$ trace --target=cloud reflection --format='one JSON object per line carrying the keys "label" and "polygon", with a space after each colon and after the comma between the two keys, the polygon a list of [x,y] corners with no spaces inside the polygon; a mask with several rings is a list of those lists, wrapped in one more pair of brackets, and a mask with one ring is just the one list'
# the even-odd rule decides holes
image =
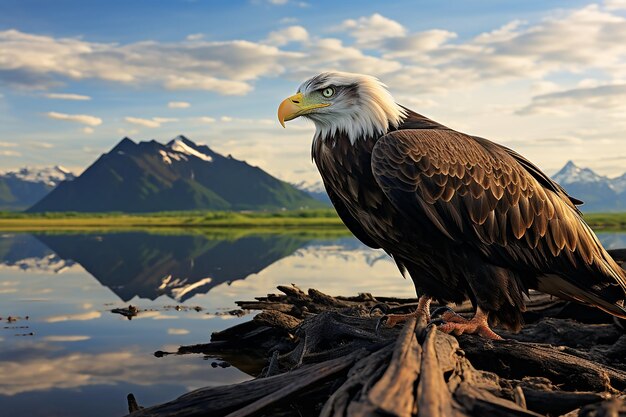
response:
{"label": "cloud reflection", "polygon": [[[57,357],[50,358],[48,349],[43,344],[41,355],[20,362],[8,361],[0,361],[0,395],[12,395],[39,390],[60,389],[70,389],[93,385],[111,385],[131,382],[138,385],[153,385],[166,382],[184,384],[188,390],[207,385],[207,372],[212,372],[206,361],[202,361],[195,357],[177,357],[158,359],[136,348],[120,351],[93,354],[73,352]],[[228,368],[221,373],[220,383],[232,383],[248,379],[248,376],[232,368]]]}
{"label": "cloud reflection", "polygon": [[177,328],[169,328],[166,332],[170,335],[185,335],[190,333],[189,330],[185,329]]}
{"label": "cloud reflection", "polygon": [[91,337],[86,335],[55,335],[51,336],[47,336],[43,337],[43,340],[49,342],[74,342],[83,341],[91,339]]}
{"label": "cloud reflection", "polygon": [[43,319],[44,322],[51,323],[70,321],[83,321],[96,319],[101,317],[103,315],[98,311],[89,311],[91,312],[72,314],[54,316],[50,316]]}

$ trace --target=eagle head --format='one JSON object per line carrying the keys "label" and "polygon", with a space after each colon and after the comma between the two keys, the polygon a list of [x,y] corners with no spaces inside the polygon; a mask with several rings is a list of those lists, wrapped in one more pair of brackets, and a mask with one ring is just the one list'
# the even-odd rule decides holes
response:
{"label": "eagle head", "polygon": [[296,94],[284,100],[278,108],[278,120],[284,128],[284,122],[302,116],[313,121],[316,127],[315,139],[323,139],[337,135],[346,135],[352,143],[362,138],[385,134],[392,127],[397,127],[406,114],[405,109],[396,103],[384,84],[374,77],[367,75],[342,72],[324,72],[307,80],[300,85]]}

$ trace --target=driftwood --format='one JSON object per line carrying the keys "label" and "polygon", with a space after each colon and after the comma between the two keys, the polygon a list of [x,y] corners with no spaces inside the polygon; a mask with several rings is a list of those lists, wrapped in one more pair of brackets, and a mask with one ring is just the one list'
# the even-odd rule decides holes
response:
{"label": "driftwood", "polygon": [[[256,378],[239,384],[196,390],[167,403],[142,409],[134,402],[130,417],[190,416],[321,416],[325,417],[354,416],[440,417],[447,416],[530,416],[609,417],[626,416],[626,335],[621,324],[593,309],[571,304],[537,293],[531,293],[524,329],[518,335],[496,329],[506,340],[492,341],[465,335],[456,338],[438,331],[436,327],[414,319],[396,328],[375,328],[382,312],[402,312],[415,310],[417,299],[404,300],[360,294],[356,297],[332,297],[313,289],[306,293],[294,286],[281,286],[281,292],[238,304],[242,310],[261,310],[252,320],[212,335],[211,343],[180,347],[174,354],[200,353],[232,364]],[[458,313],[470,313],[472,309],[469,304],[454,308]],[[157,357],[171,353],[157,351]]]}

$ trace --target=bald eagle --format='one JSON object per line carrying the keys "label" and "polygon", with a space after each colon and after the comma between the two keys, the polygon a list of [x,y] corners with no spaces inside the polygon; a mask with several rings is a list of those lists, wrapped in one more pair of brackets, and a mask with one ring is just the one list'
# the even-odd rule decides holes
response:
{"label": "bald eagle", "polygon": [[[452,334],[473,333],[493,339],[500,338],[489,327],[498,323],[514,330],[521,328],[526,294],[532,289],[596,307],[625,319],[626,275],[602,246],[575,206],[582,203],[570,196],[536,166],[515,151],[485,139],[456,131],[397,104],[383,83],[371,76],[339,72],[326,72],[313,77],[300,85],[296,94],[284,100],[277,111],[280,124],[301,116],[313,121],[316,129],[312,146],[312,157],[320,173],[327,192],[340,218],[358,239],[372,248],[382,248],[392,257],[403,275],[410,274],[420,300],[417,314],[427,313],[432,299],[442,303],[460,303],[469,298],[476,308],[474,318],[467,320],[453,313],[444,315],[446,322],[439,329]],[[392,324],[403,319],[394,315]]]}

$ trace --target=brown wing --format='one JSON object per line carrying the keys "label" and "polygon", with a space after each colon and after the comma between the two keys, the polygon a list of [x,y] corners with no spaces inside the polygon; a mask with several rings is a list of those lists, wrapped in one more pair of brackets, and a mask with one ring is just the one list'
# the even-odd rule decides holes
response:
{"label": "brown wing", "polygon": [[554,192],[567,199],[574,205],[582,205],[584,202],[567,194],[567,192],[557,183],[550,178],[531,162],[524,157],[513,150],[493,143],[485,139],[477,137],[472,138],[487,147],[495,145],[506,151],[512,157],[531,175],[545,188]]}
{"label": "brown wing", "polygon": [[[425,130],[398,130],[380,138],[372,152],[372,169],[377,182],[394,205],[407,219],[444,235],[453,242],[474,247],[487,261],[503,267],[535,274],[540,278],[539,286],[557,295],[596,305],[617,315],[625,315],[626,311],[613,304],[616,293],[623,299],[626,286],[623,272],[605,251],[591,230],[582,219],[574,204],[560,187],[541,181],[509,150],[485,139],[475,138],[454,131],[429,129]],[[554,277],[545,285],[546,276]],[[548,178],[534,166],[542,178]]]}
{"label": "brown wing", "polygon": [[325,188],[330,199],[337,213],[343,222],[353,235],[363,243],[368,246],[376,249],[381,248],[379,244],[375,242],[352,215],[341,200],[337,195],[332,188],[325,185]]}

